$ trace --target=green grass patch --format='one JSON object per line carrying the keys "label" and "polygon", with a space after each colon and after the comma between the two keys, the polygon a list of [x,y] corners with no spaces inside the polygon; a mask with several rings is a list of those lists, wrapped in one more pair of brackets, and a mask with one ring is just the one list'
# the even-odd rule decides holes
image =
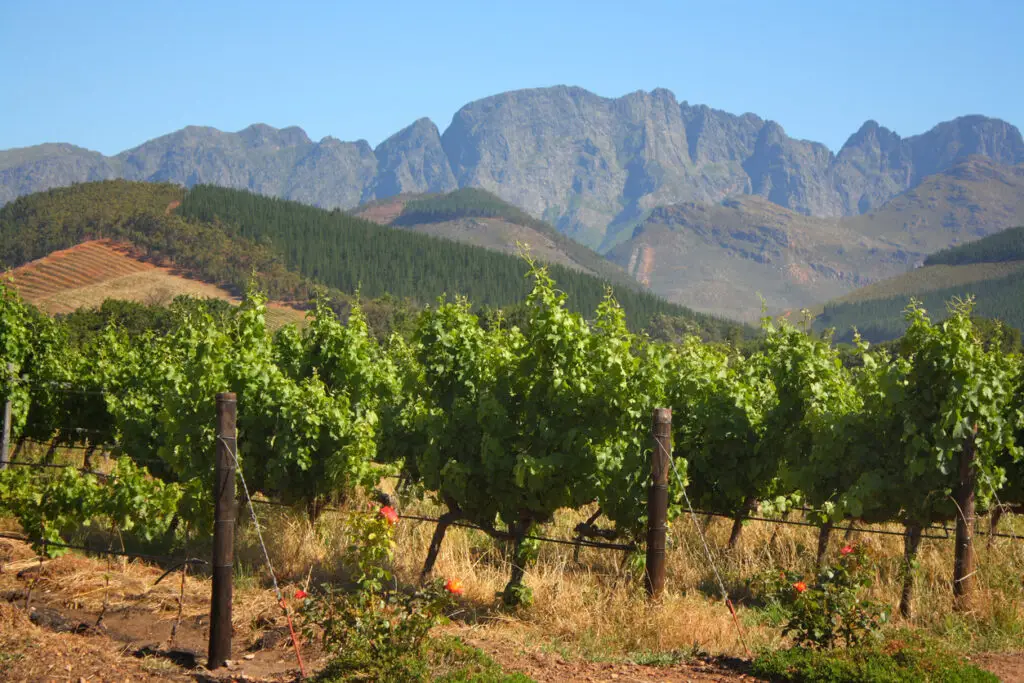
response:
{"label": "green grass patch", "polygon": [[378,661],[359,656],[358,652],[345,654],[331,661],[313,680],[319,683],[344,683],[360,681],[387,681],[398,683],[530,683],[532,679],[520,673],[508,673],[486,653],[465,643],[452,635],[429,639],[425,649],[425,656],[413,653],[386,661]]}
{"label": "green grass patch", "polygon": [[0,673],[7,671],[11,666],[15,662],[22,660],[25,656],[21,653],[14,653],[0,652]]}
{"label": "green grass patch", "polygon": [[790,613],[786,607],[775,601],[770,601],[761,606],[753,606],[748,608],[742,612],[742,620],[745,625],[750,626],[766,626],[774,628],[782,628],[788,621],[790,617]]}
{"label": "green grass patch", "polygon": [[952,649],[963,653],[982,652],[1000,652],[1016,650],[1024,640],[1024,624],[1018,618],[1015,601],[1009,600],[997,602],[989,619],[974,618],[968,615],[947,614],[931,626],[930,630]]}
{"label": "green grass patch", "polygon": [[753,674],[773,681],[785,681],[795,683],[910,683],[922,682],[945,683],[998,683],[999,678],[970,664],[957,655],[934,643],[920,640],[912,641],[891,640],[884,646],[829,650],[815,650],[800,648],[774,651],[757,656],[753,664]]}

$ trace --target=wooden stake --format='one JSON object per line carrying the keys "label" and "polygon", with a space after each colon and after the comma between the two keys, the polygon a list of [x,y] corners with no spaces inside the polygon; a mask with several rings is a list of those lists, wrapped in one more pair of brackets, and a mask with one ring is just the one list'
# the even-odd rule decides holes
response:
{"label": "wooden stake", "polygon": [[[3,414],[2,435],[0,435],[0,470],[6,469],[8,462],[10,447],[10,438],[12,426],[12,401],[8,392],[8,396],[4,406]],[[15,373],[14,364],[9,362],[6,367],[8,378],[8,387],[12,387]]]}
{"label": "wooden stake", "polygon": [[649,598],[653,600],[660,598],[664,591],[666,570],[665,563],[665,550],[667,531],[668,479],[672,447],[671,440],[671,409],[658,408],[653,413],[653,436],[654,446],[651,459],[652,475],[648,499],[648,518],[645,581],[645,587]]}
{"label": "wooden stake", "polygon": [[973,596],[975,580],[975,563],[973,543],[973,534],[975,519],[975,437],[977,426],[974,433],[966,438],[960,457],[959,478],[956,494],[957,511],[953,586],[954,600],[954,610],[962,612],[970,610]]}
{"label": "wooden stake", "polygon": [[236,429],[237,396],[233,393],[219,393],[217,397],[217,433],[214,487],[215,519],[213,540],[212,585],[208,658],[208,669],[213,670],[225,665],[231,654],[232,630],[232,596],[235,483]]}

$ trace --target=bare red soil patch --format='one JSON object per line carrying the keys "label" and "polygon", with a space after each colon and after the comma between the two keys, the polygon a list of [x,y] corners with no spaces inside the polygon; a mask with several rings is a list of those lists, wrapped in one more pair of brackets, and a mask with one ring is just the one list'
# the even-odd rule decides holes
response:
{"label": "bare red soil patch", "polygon": [[[129,300],[153,304],[166,304],[179,294],[221,299],[237,303],[239,299],[220,287],[189,277],[174,267],[172,263],[151,263],[138,257],[131,244],[105,240],[92,240],[51,254],[13,270],[10,274],[13,283],[24,299],[51,314],[69,313],[79,308],[100,306],[107,298]],[[268,307],[271,326],[277,327],[290,322],[303,323],[305,313],[285,304],[272,303]]]}
{"label": "bare red soil patch", "polygon": [[117,243],[110,240],[95,240],[82,243],[68,249],[56,251],[45,257],[28,263],[15,269],[11,273],[15,285],[26,300],[36,303],[63,291],[101,283],[117,277],[156,268],[156,266],[130,257],[130,246]]}
{"label": "bare red soil patch", "polygon": [[372,205],[360,211],[357,215],[361,218],[383,225],[390,225],[403,212],[406,202],[403,200],[392,200],[394,201],[383,202]]}

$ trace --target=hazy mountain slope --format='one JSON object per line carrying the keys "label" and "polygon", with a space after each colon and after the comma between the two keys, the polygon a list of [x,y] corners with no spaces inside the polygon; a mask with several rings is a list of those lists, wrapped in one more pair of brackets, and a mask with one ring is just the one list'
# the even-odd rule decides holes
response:
{"label": "hazy mountain slope", "polygon": [[259,123],[236,133],[191,126],[108,158],[70,145],[48,145],[0,153],[0,202],[42,189],[102,178],[167,181],[188,185],[210,183],[299,201],[327,208],[351,208],[370,200],[404,193],[445,192],[462,186],[488,189],[590,247],[611,249],[655,206],[691,201],[717,202],[734,194],[757,194],[798,213],[824,217],[854,215],[876,210],[888,200],[973,154],[1003,165],[1024,164],[1024,141],[1015,126],[993,119],[973,115],[942,123],[925,133],[904,138],[870,120],[835,154],[819,143],[791,139],[779,124],[751,114],[737,115],[677,100],[669,90],[639,91],[617,98],[603,98],[580,88],[561,86],[503,93],[469,103],[457,112],[442,136],[431,121],[422,118],[372,149],[366,141],[343,142],[329,136],[315,143],[299,128],[276,129]]}
{"label": "hazy mountain slope", "polygon": [[116,159],[105,157],[99,153],[68,144],[45,144],[26,148],[19,148],[0,151],[0,206],[20,196],[67,185],[72,183],[110,179],[120,176],[120,166]]}
{"label": "hazy mountain slope", "polygon": [[977,241],[948,248],[928,257],[923,267],[854,291],[827,303],[817,311],[815,323],[817,328],[835,327],[840,339],[849,339],[855,326],[871,341],[882,341],[899,336],[906,327],[902,311],[912,297],[921,301],[933,316],[941,318],[945,314],[947,302],[954,298],[975,297],[975,311],[980,315],[999,319],[1019,329],[1024,329],[1024,227],[1017,227],[990,235]]}
{"label": "hazy mountain slope", "polygon": [[225,133],[211,128],[191,127],[154,140],[119,155],[125,179],[176,182],[184,185],[209,184],[252,191],[260,194],[290,199],[325,208],[348,208],[373,198],[408,192],[433,192],[455,189],[454,180],[441,147],[438,129],[428,119],[422,119],[380,144],[375,152],[365,140],[346,143],[329,136],[315,143],[298,127],[278,129],[258,123],[237,133]]}
{"label": "hazy mountain slope", "polygon": [[762,310],[759,295],[764,296],[770,311],[803,307],[822,297],[834,297],[860,284],[865,284],[896,267],[906,266],[913,256],[879,240],[858,235],[841,224],[840,220],[808,217],[783,208],[760,197],[742,197],[719,204],[686,203],[655,209],[628,241],[609,252],[609,258],[626,269],[629,274],[671,300],[684,301],[696,310],[715,311],[745,320],[755,320]]}
{"label": "hazy mountain slope", "polygon": [[384,198],[410,193],[447,192],[458,188],[457,184],[442,146],[439,132],[435,124],[427,118],[423,118],[383,142],[375,150],[378,166],[371,193],[374,198]]}
{"label": "hazy mountain slope", "polygon": [[1000,231],[1024,221],[1024,166],[1003,167],[981,158],[968,158],[947,172],[926,178],[920,186],[864,216],[833,218],[806,217],[756,197],[741,197],[718,204],[683,204],[656,209],[634,230],[632,238],[607,254],[637,280],[649,283],[652,290],[688,306],[750,320],[759,314],[758,292],[765,297],[770,311],[813,306],[819,302],[836,298],[853,289],[907,271],[937,249]]}
{"label": "hazy mountain slope", "polygon": [[948,170],[926,178],[916,187],[892,199],[878,210],[869,214],[845,219],[846,224],[859,233],[884,239],[903,245],[916,252],[929,253],[998,232],[1024,222],[1024,163],[1013,166],[999,165],[984,157],[969,157],[958,162]]}

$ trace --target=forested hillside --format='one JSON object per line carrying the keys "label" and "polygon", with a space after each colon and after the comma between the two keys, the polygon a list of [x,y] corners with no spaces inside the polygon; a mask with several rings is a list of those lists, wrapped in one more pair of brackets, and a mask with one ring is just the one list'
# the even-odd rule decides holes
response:
{"label": "forested hillside", "polygon": [[[1016,273],[1004,278],[984,281],[929,292],[913,297],[918,300],[934,319],[943,321],[947,316],[947,302],[957,298],[975,297],[976,303],[973,311],[980,316],[999,320],[1017,329],[1024,329],[1024,273]],[[866,340],[875,343],[896,339],[906,331],[907,325],[904,312],[910,301],[910,295],[889,298],[830,305],[826,305],[824,313],[816,319],[815,327],[821,329],[835,327],[837,341],[851,341],[855,327]]]}
{"label": "forested hillside", "polygon": [[169,184],[138,183],[117,180],[80,184],[22,197],[0,208],[0,268],[12,268],[91,239],[106,238],[129,242],[136,248],[138,257],[163,265],[174,265],[192,276],[223,287],[236,294],[242,294],[253,278],[274,299],[308,299],[316,287],[310,280],[288,270],[280,256],[271,248],[234,235],[217,226],[187,219],[175,214],[172,209],[186,194],[182,188]]}
{"label": "forested hillside", "polygon": [[942,250],[925,258],[924,266],[941,265],[960,265],[978,263],[991,263],[1024,260],[1024,227],[1016,227],[986,237],[976,241]]}
{"label": "forested hillside", "polygon": [[405,225],[428,222],[439,222],[465,217],[500,217],[519,224],[537,226],[547,225],[489,192],[478,188],[464,188],[450,193],[416,198],[407,202],[401,214],[392,224]]}
{"label": "forested hillside", "polygon": [[946,314],[946,301],[973,296],[976,300],[975,313],[983,317],[997,319],[1016,329],[1024,328],[1024,228],[1013,228],[972,242],[940,251],[926,258],[924,267],[898,277],[872,285],[859,295],[855,292],[834,303],[827,304],[814,324],[820,329],[834,327],[840,340],[850,340],[855,326],[867,340],[875,343],[898,338],[907,328],[903,312],[912,297],[922,302],[934,317],[941,320]]}
{"label": "forested hillside", "polygon": [[[444,293],[465,295],[476,306],[503,307],[523,299],[528,291],[523,259],[452,241],[385,227],[338,211],[327,211],[294,202],[211,186],[197,186],[189,191],[177,212],[189,220],[215,224],[229,232],[260,244],[273,245],[283,256],[288,266],[304,275],[348,293],[357,289],[371,298],[386,294],[427,304]],[[624,307],[631,328],[645,328],[655,314],[693,318],[715,338],[727,337],[737,324],[706,315],[698,314],[634,287],[611,284],[616,298]],[[554,264],[550,272],[568,296],[572,309],[590,314],[597,308],[608,284],[599,278]]]}
{"label": "forested hillside", "polygon": [[[412,229],[421,232],[506,252],[520,240],[527,242],[531,249],[541,249],[534,254],[553,263],[573,266],[614,283],[636,287],[636,282],[620,268],[596,252],[565,236],[549,223],[535,218],[488,191],[477,188],[465,188],[445,194],[419,195],[372,202],[357,209],[353,214],[376,222]],[[392,208],[397,207],[397,215],[391,216]],[[489,221],[476,221],[472,219],[493,219]]]}
{"label": "forested hillside", "polygon": [[[306,301],[322,285],[340,299],[359,290],[364,298],[387,297],[388,301],[407,301],[410,306],[428,304],[444,294],[465,294],[475,306],[504,307],[522,299],[527,289],[525,262],[512,256],[385,227],[338,212],[329,212],[293,202],[260,197],[247,192],[200,186],[187,192],[175,185],[108,181],[78,185],[22,197],[0,209],[0,267],[11,268],[89,239],[110,238],[133,243],[140,257],[165,265],[171,264],[196,277],[241,294],[252,279],[274,299]],[[693,313],[650,294],[623,286],[614,286],[615,295],[624,306],[633,329],[645,328],[654,316],[685,319],[707,339],[745,336],[750,330],[732,322]],[[573,308],[591,315],[605,292],[605,282],[566,268],[552,267],[552,272],[568,295]]]}

